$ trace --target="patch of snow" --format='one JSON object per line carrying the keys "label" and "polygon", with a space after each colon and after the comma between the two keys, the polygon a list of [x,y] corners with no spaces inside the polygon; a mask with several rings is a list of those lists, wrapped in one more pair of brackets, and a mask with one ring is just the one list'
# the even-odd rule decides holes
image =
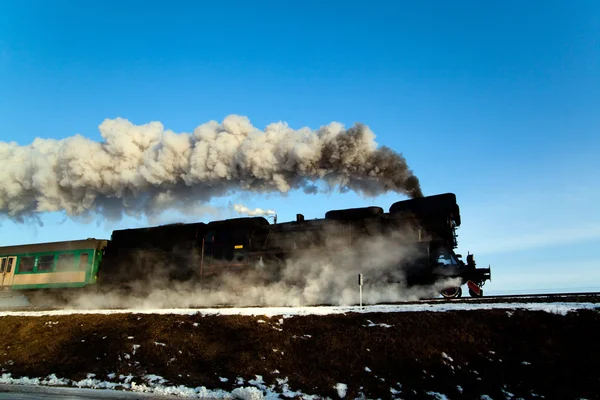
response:
{"label": "patch of snow", "polygon": [[263,379],[262,375],[255,375],[256,378],[254,379],[248,380],[248,383],[252,385],[256,386],[262,389],[266,389],[266,386]]}
{"label": "patch of snow", "polygon": [[[67,379],[62,379],[53,374],[44,379],[23,377],[19,378],[12,378],[10,374],[1,374],[0,379],[0,384],[62,386],[72,386],[89,389],[123,390],[162,396],[171,396],[188,398],[237,399],[278,399],[282,396],[288,398],[300,398],[308,400],[318,400],[319,396],[305,394],[299,391],[293,391],[289,388],[288,379],[277,378],[279,390],[274,385],[266,386],[261,375],[256,375],[256,379],[247,381],[255,386],[239,387],[234,389],[231,393],[221,389],[208,389],[204,386],[193,388],[182,386],[164,386],[165,379],[157,375],[149,374],[142,377],[147,383],[136,383],[131,375],[119,375],[120,382],[107,382],[94,379],[95,374],[87,374],[88,378],[78,381],[71,381]],[[345,384],[338,384],[338,394],[342,389],[346,395]],[[237,383],[243,383],[243,379],[238,376]],[[116,374],[110,373],[109,378],[114,378]],[[225,378],[220,378],[223,382],[228,380]]]}
{"label": "patch of snow", "polygon": [[80,388],[104,389],[113,389],[113,390],[122,385],[118,383],[109,382],[97,380],[97,379],[88,378],[80,381],[73,381],[71,384]]}
{"label": "patch of snow", "polygon": [[148,374],[142,377],[150,383],[154,383],[157,382],[158,384],[162,384],[166,382],[167,382],[167,380],[160,376],[152,374]]}
{"label": "patch of snow", "polygon": [[262,391],[254,387],[246,387],[242,388],[237,388],[233,390],[231,394],[237,399],[248,400],[260,400],[264,398]]}
{"label": "patch of snow", "polygon": [[219,380],[222,382],[227,382],[228,380],[228,378],[223,377],[219,377]]}
{"label": "patch of snow", "polygon": [[506,398],[510,400],[511,399],[515,396],[514,394],[503,389],[502,390],[502,391]]}
{"label": "patch of snow", "polygon": [[444,352],[441,353],[442,357],[442,358],[446,359],[451,362],[453,362],[453,359],[450,357]]}
{"label": "patch of snow", "polygon": [[361,313],[366,314],[388,312],[436,312],[459,311],[488,310],[496,309],[542,311],[555,314],[565,315],[570,312],[580,310],[595,310],[600,311],[600,303],[570,302],[542,303],[472,303],[467,302],[463,303],[436,303],[380,305],[364,306],[318,306],[296,307],[258,307],[236,308],[217,308],[145,309],[131,309],[127,310],[117,309],[92,310],[88,309],[69,309],[38,311],[0,311],[0,316],[20,316],[31,317],[82,314],[90,315],[141,314],[208,315],[234,315],[257,316],[283,316],[283,318],[290,318],[294,316],[313,315],[327,315],[353,313]]}
{"label": "patch of snow", "polygon": [[347,385],[343,383],[337,383],[334,387],[336,390],[340,398],[344,398],[346,396],[347,392]]}
{"label": "patch of snow", "polygon": [[[276,380],[280,388],[281,395],[285,397],[292,398],[296,398],[301,397],[304,399],[310,399],[314,398],[316,399],[320,397],[315,396],[308,396],[299,391],[292,391],[289,387],[288,383],[288,378],[283,379],[278,377]],[[279,398],[277,394],[269,390],[267,397],[270,398],[270,397]]]}
{"label": "patch of snow", "polygon": [[130,340],[134,339],[134,336],[129,336],[126,338]]}
{"label": "patch of snow", "polygon": [[154,345],[166,347],[166,344],[165,343],[157,342],[153,342],[156,344]]}
{"label": "patch of snow", "polygon": [[362,326],[370,327],[374,327],[378,326],[388,328],[392,327],[392,325],[389,325],[384,323],[376,324],[369,320],[366,321],[370,324],[368,325],[364,325]]}
{"label": "patch of snow", "polygon": [[133,347],[132,354],[135,355],[137,350],[137,349],[141,347],[140,345],[134,344]]}
{"label": "patch of snow", "polygon": [[426,392],[428,395],[433,396],[436,398],[434,399],[443,400],[448,400],[448,397],[445,395],[441,393],[430,391]]}
{"label": "patch of snow", "polygon": [[265,323],[267,322],[261,319],[260,319],[256,322],[259,323]]}
{"label": "patch of snow", "polygon": [[371,372],[371,369],[367,367],[366,367],[363,369],[367,372]]}
{"label": "patch of snow", "polygon": [[54,374],[52,374],[47,377],[47,379],[41,381],[40,383],[44,385],[53,386],[65,386],[69,384],[69,380],[63,378],[59,378]]}
{"label": "patch of snow", "polygon": [[485,394],[484,394],[480,396],[480,399],[483,400],[494,400],[491,397]]}
{"label": "patch of snow", "polygon": [[463,388],[459,385],[457,385],[457,390],[460,391],[458,392],[462,394],[463,392]]}
{"label": "patch of snow", "polygon": [[526,361],[524,361],[520,364],[525,365],[530,365],[532,364]]}

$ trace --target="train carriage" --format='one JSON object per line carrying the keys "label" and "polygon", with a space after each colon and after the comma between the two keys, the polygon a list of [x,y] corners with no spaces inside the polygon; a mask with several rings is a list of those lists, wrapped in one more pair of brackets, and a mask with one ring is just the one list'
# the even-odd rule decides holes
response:
{"label": "train carriage", "polygon": [[0,247],[0,290],[26,291],[63,288],[79,288],[95,284],[104,249],[109,241],[105,240],[88,239],[81,240],[11,246]]}

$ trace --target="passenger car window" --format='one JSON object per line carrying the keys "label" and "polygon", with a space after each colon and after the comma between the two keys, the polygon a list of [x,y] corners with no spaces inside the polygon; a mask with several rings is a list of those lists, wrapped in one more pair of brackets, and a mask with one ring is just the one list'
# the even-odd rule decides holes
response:
{"label": "passenger car window", "polygon": [[56,271],[66,271],[75,269],[76,265],[75,263],[75,259],[76,255],[74,254],[60,254],[58,257],[58,261],[56,269]]}
{"label": "passenger car window", "polygon": [[82,253],[80,256],[79,268],[80,270],[84,270],[86,269],[88,264],[89,254],[87,253]]}
{"label": "passenger car window", "polygon": [[54,260],[55,256],[53,255],[47,255],[39,257],[39,261],[37,271],[40,272],[45,272],[52,271],[52,270],[54,266]]}
{"label": "passenger car window", "polygon": [[34,267],[35,263],[35,257],[31,256],[26,256],[28,257],[21,257],[19,262],[18,271],[19,272],[33,272]]}

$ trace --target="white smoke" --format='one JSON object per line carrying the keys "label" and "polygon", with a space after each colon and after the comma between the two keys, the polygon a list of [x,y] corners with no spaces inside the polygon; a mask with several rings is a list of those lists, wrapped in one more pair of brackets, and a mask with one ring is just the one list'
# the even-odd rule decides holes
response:
{"label": "white smoke", "polygon": [[101,215],[109,219],[118,220],[124,215],[153,215],[168,208],[187,209],[191,204],[208,203],[214,197],[227,195],[236,191],[287,192],[293,189],[301,189],[308,193],[315,193],[322,182],[330,189],[350,190],[372,196],[392,190],[413,197],[422,196],[418,181],[402,156],[385,147],[378,147],[373,132],[365,125],[357,124],[346,131],[342,124],[333,122],[314,131],[308,128],[292,129],[284,122],[271,123],[262,131],[254,127],[245,116],[230,115],[221,122],[211,121],[200,125],[191,133],[177,133],[165,129],[159,121],[137,126],[122,118],[104,120],[98,128],[104,141],[96,142],[79,135],[60,140],[36,138],[30,145],[21,146],[13,142],[0,142],[0,158],[4,161],[0,173],[0,213],[20,222],[44,212],[64,211],[69,216]]}
{"label": "white smoke", "polygon": [[[405,266],[417,256],[417,246],[406,244],[406,237],[396,233],[391,235],[371,237],[355,246],[343,246],[344,235],[330,236],[324,244],[311,248],[277,268],[261,263],[242,272],[221,274],[218,278],[203,285],[196,282],[166,283],[165,274],[149,273],[139,282],[126,282],[133,289],[124,293],[118,290],[78,295],[71,299],[69,306],[77,308],[167,308],[224,306],[298,306],[321,305],[350,305],[358,303],[357,274],[362,273],[365,280],[363,300],[365,304],[410,301],[436,296],[443,289],[461,284],[458,279],[444,279],[432,285],[407,287]],[[190,265],[199,265],[199,259],[189,259]],[[160,271],[166,272],[167,267],[159,266]]]}
{"label": "white smoke", "polygon": [[251,209],[243,205],[239,204],[234,204],[233,208],[237,213],[252,216],[261,216],[276,215],[276,212],[272,210],[264,210],[260,208]]}

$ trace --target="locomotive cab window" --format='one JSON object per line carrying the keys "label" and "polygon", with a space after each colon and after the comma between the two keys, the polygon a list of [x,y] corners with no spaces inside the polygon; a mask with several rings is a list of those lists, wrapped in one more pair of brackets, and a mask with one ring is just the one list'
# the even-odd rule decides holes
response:
{"label": "locomotive cab window", "polygon": [[[0,273],[6,272],[5,271],[5,270],[7,258],[2,258],[1,262],[0,263]],[[9,272],[8,270],[7,272]]]}
{"label": "locomotive cab window", "polygon": [[443,247],[439,247],[433,252],[434,260],[435,260],[437,264],[448,265],[458,265],[458,261],[457,260],[454,256],[447,248]]}
{"label": "locomotive cab window", "polygon": [[8,258],[8,261],[5,272],[9,273],[13,270],[12,269],[14,258],[10,257],[12,258]]}
{"label": "locomotive cab window", "polygon": [[44,256],[40,256],[39,259],[37,271],[40,272],[48,272],[53,270],[54,264],[54,255],[46,255]]}
{"label": "locomotive cab window", "polygon": [[35,264],[35,257],[31,256],[26,256],[28,257],[21,257],[19,262],[18,271],[18,272],[22,273],[33,272],[33,271]]}

